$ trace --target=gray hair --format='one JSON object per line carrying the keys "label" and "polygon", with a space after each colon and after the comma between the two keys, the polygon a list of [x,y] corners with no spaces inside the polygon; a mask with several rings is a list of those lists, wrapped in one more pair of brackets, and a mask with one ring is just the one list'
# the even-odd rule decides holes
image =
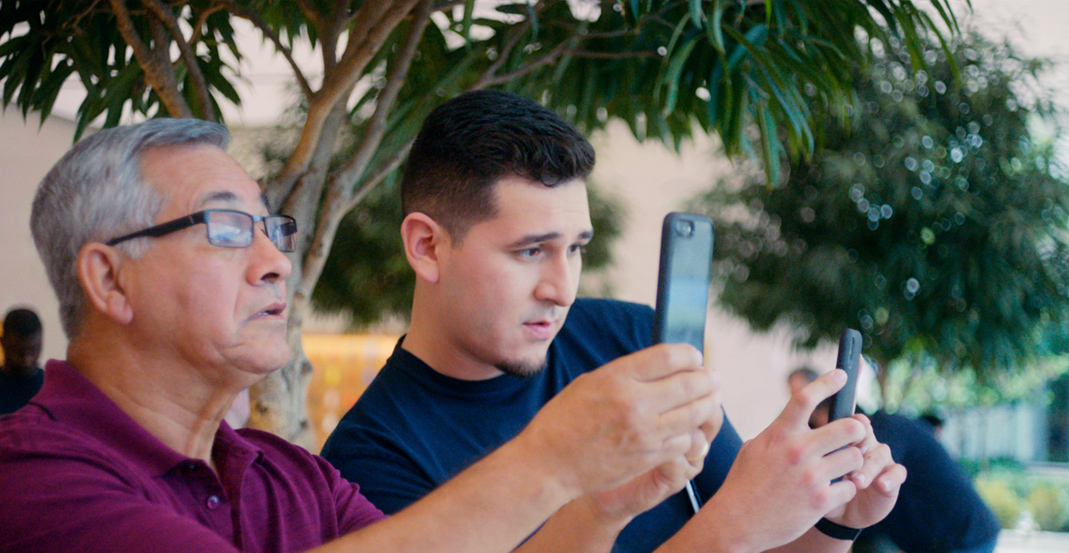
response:
{"label": "gray hair", "polygon": [[[140,124],[103,130],[78,142],[49,172],[40,183],[33,204],[30,224],[36,247],[58,298],[63,329],[69,339],[77,335],[87,306],[78,279],[76,263],[79,251],[87,243],[105,241],[152,225],[166,198],[152,186],[146,186],[141,173],[141,156],[149,149],[172,145],[209,144],[225,149],[229,142],[229,132],[223,125],[195,119],[155,119]],[[145,250],[144,241],[135,241],[116,246],[131,256],[141,256]]]}

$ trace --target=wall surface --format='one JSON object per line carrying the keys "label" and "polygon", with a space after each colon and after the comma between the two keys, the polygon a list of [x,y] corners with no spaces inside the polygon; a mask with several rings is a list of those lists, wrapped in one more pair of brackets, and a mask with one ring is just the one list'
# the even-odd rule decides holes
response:
{"label": "wall surface", "polygon": [[0,113],[0,176],[0,250],[0,319],[10,308],[27,306],[33,308],[41,318],[44,326],[44,343],[42,360],[65,357],[66,341],[59,322],[58,305],[34,246],[29,228],[30,211],[37,184],[48,170],[66,151],[72,143],[74,123],[57,117],[51,117],[42,127],[38,115],[32,114],[25,122],[17,109],[11,108]]}

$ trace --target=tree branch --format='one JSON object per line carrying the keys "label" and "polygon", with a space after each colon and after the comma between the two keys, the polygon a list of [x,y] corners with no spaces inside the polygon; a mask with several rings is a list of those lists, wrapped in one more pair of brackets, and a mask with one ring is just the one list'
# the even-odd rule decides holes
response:
{"label": "tree branch", "polygon": [[517,70],[500,76],[493,76],[485,73],[476,86],[482,88],[504,83],[529,73],[543,66],[556,62],[568,49],[571,44],[578,40],[574,37],[559,44],[540,58],[529,63]]}
{"label": "tree branch", "polygon": [[179,92],[170,60],[165,58],[160,62],[146,44],[142,41],[135,28],[129,12],[123,0],[109,0],[112,11],[116,15],[117,26],[124,39],[133,52],[146,77],[148,83],[159,96],[164,106],[171,115],[177,117],[192,117],[192,113],[188,105]]}
{"label": "tree branch", "polygon": [[[365,129],[362,137],[351,160],[334,172],[327,181],[327,189],[316,220],[315,235],[308,253],[304,258],[301,289],[311,289],[318,280],[327,258],[339,224],[344,215],[354,204],[354,193],[357,177],[364,172],[381,143],[386,127],[385,122],[409,71],[423,34],[430,20],[434,0],[421,0],[413,14],[414,18],[400,50],[392,61],[385,85],[376,98],[376,108]],[[381,175],[372,184],[366,181],[358,193],[361,198],[386,175]],[[395,156],[391,161],[399,164],[401,160]]]}
{"label": "tree branch", "polygon": [[386,120],[406,79],[420,42],[428,24],[433,6],[433,0],[422,0],[414,14],[414,19],[402,47],[390,65],[385,84],[376,97],[376,108],[366,127],[354,156],[337,170],[331,180],[331,185],[338,186],[347,202],[352,196],[358,176],[364,172],[378,148],[386,129]]}
{"label": "tree branch", "polygon": [[172,11],[158,0],[142,0],[143,3],[169,33],[179,50],[180,57],[185,64],[198,103],[201,109],[201,117],[207,120],[214,121],[218,119],[213,106],[209,88],[199,65],[199,61],[189,43],[185,38]]}
{"label": "tree branch", "polygon": [[375,171],[366,177],[358,189],[350,195],[345,210],[347,212],[355,207],[373,188],[379,184],[392,172],[400,166],[408,154],[415,139],[414,137],[409,140],[386,160],[386,162]]}
{"label": "tree branch", "polygon": [[291,49],[285,46],[276,32],[266,24],[256,12],[245,8],[232,0],[223,0],[230,12],[249,21],[255,26],[274,44],[276,49],[287,61],[299,85],[302,94],[306,100],[311,100],[313,92],[304,74],[293,58]]}
{"label": "tree branch", "polygon": [[[360,77],[367,64],[386,41],[393,30],[419,0],[404,0],[404,7],[395,6],[383,12],[382,8],[385,2],[366,2],[352,18],[368,30],[362,35],[351,33],[345,56],[333,70],[325,74],[323,87],[313,95],[299,142],[285,165],[279,178],[279,182],[286,196],[298,177],[306,171],[322,136],[323,125],[335,105],[344,99]],[[382,18],[368,23],[365,10],[378,9]],[[363,36],[362,41],[353,38]]]}
{"label": "tree branch", "polygon": [[207,19],[216,12],[227,9],[222,5],[214,5],[205,9],[198,14],[196,22],[193,27],[193,31],[189,40],[190,44],[195,44],[201,40],[203,35],[202,30],[206,28]]}

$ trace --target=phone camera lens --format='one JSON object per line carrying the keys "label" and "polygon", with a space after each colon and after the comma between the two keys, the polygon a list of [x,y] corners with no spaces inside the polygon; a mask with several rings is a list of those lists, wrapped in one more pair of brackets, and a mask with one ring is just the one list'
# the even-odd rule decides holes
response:
{"label": "phone camera lens", "polygon": [[693,222],[685,220],[675,221],[674,227],[677,234],[684,237],[688,237],[692,235],[694,231],[694,226]]}

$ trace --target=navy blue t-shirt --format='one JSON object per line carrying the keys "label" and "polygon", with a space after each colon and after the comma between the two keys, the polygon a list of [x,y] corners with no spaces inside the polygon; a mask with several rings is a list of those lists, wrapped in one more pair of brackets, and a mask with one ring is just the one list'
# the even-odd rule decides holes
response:
{"label": "navy blue t-shirt", "polygon": [[937,440],[925,423],[899,415],[878,412],[870,416],[875,437],[890,447],[894,461],[906,467],[908,475],[900,490],[896,504],[888,516],[863,534],[883,533],[906,553],[920,553],[969,549],[993,542],[997,539],[1000,528],[999,522],[975,490],[968,477]]}
{"label": "navy blue t-shirt", "polygon": [[[549,348],[547,369],[529,379],[506,375],[483,381],[464,381],[442,375],[402,348],[400,341],[383,369],[329,437],[321,454],[342,472],[343,476],[359,485],[362,493],[386,513],[395,513],[420,498],[520,432],[543,405],[575,378],[616,358],[652,345],[653,310],[647,306],[610,300],[580,299],[573,304],[563,327]],[[636,517],[622,532],[613,551],[632,553],[650,552],[679,530],[693,513],[685,491],[672,496],[653,509]],[[740,448],[742,440],[727,419],[713,443],[703,471],[695,480],[700,495],[707,500],[721,485]]]}
{"label": "navy blue t-shirt", "polygon": [[26,405],[41,389],[44,379],[44,371],[37,367],[28,376],[13,376],[0,371],[0,415],[12,413]]}

